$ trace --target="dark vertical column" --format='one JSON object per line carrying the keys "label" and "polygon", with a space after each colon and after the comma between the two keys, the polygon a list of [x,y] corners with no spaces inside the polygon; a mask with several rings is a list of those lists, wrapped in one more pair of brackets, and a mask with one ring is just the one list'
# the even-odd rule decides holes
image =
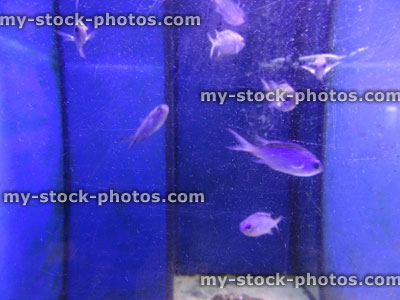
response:
{"label": "dark vertical column", "polygon": [[[165,82],[165,101],[170,109],[170,115],[166,123],[166,189],[167,193],[176,192],[177,168],[177,143],[178,139],[177,132],[178,125],[177,110],[177,93],[178,87],[177,74],[178,70],[177,49],[177,36],[175,27],[165,27],[164,32]],[[166,204],[166,238],[167,290],[167,300],[173,300],[174,277],[177,273],[177,265],[179,241],[178,239],[177,204]],[[175,1],[169,0],[164,3],[164,15],[173,15],[175,12]]]}
{"label": "dark vertical column", "polygon": [[[322,195],[322,174],[309,178],[301,178],[291,177],[289,186],[290,192],[290,208],[291,212],[290,225],[291,229],[290,246],[290,262],[292,274],[302,274],[308,272],[315,274],[320,273],[320,261],[323,254],[321,245],[322,237],[321,223],[322,213],[321,201]],[[295,4],[296,10],[296,34],[294,40],[294,47],[293,58],[305,55],[324,53],[330,53],[329,37],[331,26],[331,6],[325,1],[299,1]],[[302,102],[291,115],[291,128],[290,139],[301,143],[323,161],[323,145],[324,103]],[[293,84],[300,90],[305,91],[309,89],[315,92],[325,90],[325,85],[303,69],[293,70],[292,77]]]}
{"label": "dark vertical column", "polygon": [[[63,162],[63,192],[69,192],[71,184],[69,171],[70,171],[69,141],[68,132],[67,103],[65,93],[65,82],[62,56],[63,58],[62,38],[58,35],[56,35],[56,48],[57,52],[56,54],[58,65],[56,66],[58,74],[58,86],[60,95],[61,109],[61,120],[62,136],[63,156],[62,154]],[[63,270],[61,297],[60,299],[66,299],[67,295],[68,273],[69,242],[69,226],[70,222],[69,211],[69,203],[65,203],[63,206],[64,217],[63,230],[63,260],[62,264]],[[53,9],[55,15],[59,15],[59,0],[54,0]]]}

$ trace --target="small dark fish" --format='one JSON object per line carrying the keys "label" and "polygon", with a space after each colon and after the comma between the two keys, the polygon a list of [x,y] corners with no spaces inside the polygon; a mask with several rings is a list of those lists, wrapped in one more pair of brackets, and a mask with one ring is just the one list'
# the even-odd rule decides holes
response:
{"label": "small dark fish", "polygon": [[241,151],[250,153],[257,158],[254,162],[264,164],[277,171],[294,176],[305,177],[313,176],[322,172],[323,168],[322,164],[316,156],[303,147],[295,143],[276,141],[269,141],[260,137],[257,138],[257,142],[261,145],[256,145],[249,142],[232,129],[228,129],[234,136],[239,143],[239,145],[227,148],[236,151]]}
{"label": "small dark fish", "polygon": [[95,32],[88,34],[88,27],[82,23],[77,25],[76,25],[74,31],[75,29],[74,35],[72,35],[59,31],[55,32],[59,35],[62,36],[65,41],[74,42],[76,43],[76,46],[80,55],[80,57],[86,60],[86,58],[85,54],[83,50],[84,45],[91,39],[95,36]]}
{"label": "small dark fish", "polygon": [[278,229],[278,225],[282,218],[282,216],[275,219],[273,219],[270,213],[261,212],[257,212],[248,217],[240,223],[240,231],[245,235],[251,237],[257,237],[265,234],[269,235],[273,234],[272,230],[275,228]]}
{"label": "small dark fish", "polygon": [[165,104],[161,104],[152,110],[146,118],[142,122],[136,131],[134,135],[127,137],[122,140],[130,141],[129,150],[133,147],[135,143],[142,142],[147,138],[160,129],[165,122],[168,116],[169,112],[169,107]]}

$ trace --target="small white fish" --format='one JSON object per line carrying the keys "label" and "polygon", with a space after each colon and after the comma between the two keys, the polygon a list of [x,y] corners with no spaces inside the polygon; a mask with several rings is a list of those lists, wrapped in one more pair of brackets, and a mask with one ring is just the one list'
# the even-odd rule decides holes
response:
{"label": "small white fish", "polygon": [[303,69],[309,72],[315,76],[318,80],[323,81],[323,80],[327,73],[331,71],[335,67],[342,63],[344,59],[351,57],[355,55],[368,49],[368,47],[364,47],[356,50],[347,55],[324,54],[320,54],[300,57],[298,61],[303,62],[306,64],[299,66]]}
{"label": "small white fish", "polygon": [[160,129],[165,122],[168,116],[169,112],[169,107],[165,104],[161,104],[152,110],[149,114],[141,123],[134,135],[127,137],[122,140],[130,141],[129,150],[133,147],[135,143],[142,142],[147,138]]}
{"label": "small white fish", "polygon": [[323,56],[318,56],[315,60],[307,65],[301,65],[300,67],[314,75],[318,80],[322,81],[328,72],[341,63],[343,62],[339,61],[328,63],[328,60]]}
{"label": "small white fish", "polygon": [[94,37],[95,33],[95,32],[88,34],[88,28],[85,24],[81,23],[77,25],[76,25],[74,29],[74,35],[72,35],[59,31],[55,32],[59,35],[63,37],[65,41],[75,42],[79,53],[82,58],[86,60],[86,58],[85,54],[83,50],[83,47],[86,43],[88,41]]}
{"label": "small white fish", "polygon": [[240,231],[245,235],[251,237],[256,237],[267,234],[268,235],[273,235],[273,230],[275,227],[278,231],[278,223],[282,220],[282,216],[275,219],[273,219],[270,213],[262,212],[258,212],[251,215],[244,220],[240,224]]}
{"label": "small white fish", "polygon": [[233,26],[237,26],[242,25],[245,21],[245,15],[243,10],[238,3],[235,3],[231,0],[214,0],[216,7],[216,11],[222,16],[226,23],[227,23]]}
{"label": "small white fish", "polygon": [[210,52],[210,58],[212,58],[215,51],[217,54],[217,58],[227,55],[236,55],[244,48],[245,44],[244,38],[238,33],[230,30],[224,30],[220,32],[216,31],[216,37],[214,40],[209,33],[207,35],[212,45]]}
{"label": "small white fish", "polygon": [[278,100],[274,102],[269,104],[269,107],[274,108],[278,110],[283,112],[287,112],[293,110],[296,106],[297,104],[295,91],[287,82],[283,82],[279,84],[271,80],[267,82],[263,79],[261,79],[263,86],[265,91],[272,91],[276,89],[279,89],[283,91],[285,95],[285,101],[278,101]]}

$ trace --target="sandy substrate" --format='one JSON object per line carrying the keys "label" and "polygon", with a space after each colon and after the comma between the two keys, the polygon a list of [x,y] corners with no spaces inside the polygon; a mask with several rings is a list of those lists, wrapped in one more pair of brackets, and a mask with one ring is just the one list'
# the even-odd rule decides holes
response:
{"label": "sandy substrate", "polygon": [[224,288],[200,286],[200,276],[176,276],[174,280],[174,300],[210,300],[217,295],[231,295],[235,297],[245,296],[253,298],[260,298],[264,300],[305,300],[318,299],[318,290],[314,287],[307,288],[308,292],[313,295],[308,296],[306,290],[302,289],[297,289],[292,286],[278,287],[269,287],[265,286],[259,287],[238,287],[234,285],[228,285]]}

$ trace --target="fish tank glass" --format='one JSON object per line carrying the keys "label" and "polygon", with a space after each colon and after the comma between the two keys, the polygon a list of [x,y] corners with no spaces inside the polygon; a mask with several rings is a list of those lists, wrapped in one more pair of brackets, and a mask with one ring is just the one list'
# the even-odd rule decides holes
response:
{"label": "fish tank glass", "polygon": [[400,71],[400,2],[396,0],[136,0],[132,1],[54,0],[2,0],[0,9],[0,299],[133,300],[400,300],[400,138]]}

